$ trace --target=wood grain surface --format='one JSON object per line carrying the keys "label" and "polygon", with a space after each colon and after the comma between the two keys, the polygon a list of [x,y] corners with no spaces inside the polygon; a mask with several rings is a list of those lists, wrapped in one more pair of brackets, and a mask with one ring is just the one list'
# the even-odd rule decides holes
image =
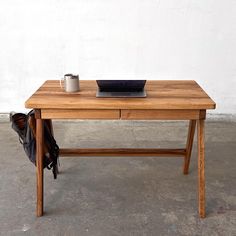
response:
{"label": "wood grain surface", "polygon": [[80,119],[107,119],[111,120],[116,119],[120,119],[120,110],[118,109],[42,109],[41,114],[42,119],[61,119],[59,118],[66,119],[75,119],[73,118]]}
{"label": "wood grain surface", "polygon": [[96,98],[96,94],[97,86],[96,81],[88,81],[84,80],[80,81],[80,91],[73,93],[67,93],[60,87],[59,80],[47,80],[25,103],[25,108],[43,109],[48,108],[55,109],[204,109],[215,109],[215,103],[194,80],[189,80],[177,81],[165,80],[147,81],[145,88],[147,93],[147,98]]}
{"label": "wood grain surface", "polygon": [[184,120],[199,119],[201,115],[201,110],[193,109],[194,110],[188,109],[183,110],[181,109],[173,110],[167,109],[169,110],[161,109],[131,109],[127,110],[122,108],[121,113],[121,119],[128,120]]}

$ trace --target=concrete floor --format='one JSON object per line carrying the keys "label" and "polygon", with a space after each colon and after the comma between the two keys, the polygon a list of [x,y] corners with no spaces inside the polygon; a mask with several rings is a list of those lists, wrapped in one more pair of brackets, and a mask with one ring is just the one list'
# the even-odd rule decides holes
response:
{"label": "concrete floor", "polygon": [[[142,235],[211,235],[236,235],[236,123],[219,121],[215,122],[206,123],[206,209],[207,217],[203,220],[199,220],[197,208],[197,168],[196,141],[194,146],[189,176],[182,175],[183,158],[141,157],[83,157],[77,158],[67,157],[61,158],[61,173],[55,181],[50,171],[45,170],[45,215],[39,218],[35,217],[35,168],[27,159],[24,153],[16,135],[8,122],[0,122],[0,162],[0,235],[87,235],[91,236]],[[157,122],[91,121],[68,122],[54,122],[56,138],[60,146],[83,147],[184,147],[187,130],[187,122]]]}

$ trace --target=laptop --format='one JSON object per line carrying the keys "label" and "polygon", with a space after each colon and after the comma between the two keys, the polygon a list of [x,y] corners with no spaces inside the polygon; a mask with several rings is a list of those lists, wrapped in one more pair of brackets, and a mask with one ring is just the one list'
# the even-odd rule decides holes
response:
{"label": "laptop", "polygon": [[145,84],[147,80],[97,80],[98,90],[97,89],[96,97],[135,97],[146,97],[146,93],[144,89]]}

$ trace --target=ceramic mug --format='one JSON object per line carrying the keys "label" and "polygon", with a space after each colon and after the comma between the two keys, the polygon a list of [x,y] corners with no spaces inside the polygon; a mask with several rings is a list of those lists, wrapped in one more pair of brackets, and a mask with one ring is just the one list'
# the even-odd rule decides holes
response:
{"label": "ceramic mug", "polygon": [[60,80],[60,84],[61,88],[62,88],[67,92],[75,92],[79,91],[79,75],[67,74],[65,74],[63,79]]}

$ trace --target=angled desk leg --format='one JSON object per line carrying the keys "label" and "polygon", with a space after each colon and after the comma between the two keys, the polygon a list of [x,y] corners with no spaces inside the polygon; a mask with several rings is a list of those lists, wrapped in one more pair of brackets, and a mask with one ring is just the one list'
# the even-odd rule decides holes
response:
{"label": "angled desk leg", "polygon": [[184,159],[183,174],[187,175],[188,174],[190,161],[192,150],[193,143],[195,131],[196,125],[196,120],[190,120],[189,125],[187,140],[186,149],[186,154]]}
{"label": "angled desk leg", "polygon": [[43,136],[44,136],[43,131],[43,120],[42,120],[40,115],[40,111],[37,110],[35,114],[36,118],[36,166],[37,172],[36,170],[37,184],[37,211],[36,213],[38,217],[43,215],[43,141],[44,143]]}
{"label": "angled desk leg", "polygon": [[198,119],[198,194],[199,208],[199,212],[200,218],[204,218],[205,216],[205,169],[204,171],[205,165],[205,148],[204,131],[205,121],[204,119],[200,119],[199,121]]}

